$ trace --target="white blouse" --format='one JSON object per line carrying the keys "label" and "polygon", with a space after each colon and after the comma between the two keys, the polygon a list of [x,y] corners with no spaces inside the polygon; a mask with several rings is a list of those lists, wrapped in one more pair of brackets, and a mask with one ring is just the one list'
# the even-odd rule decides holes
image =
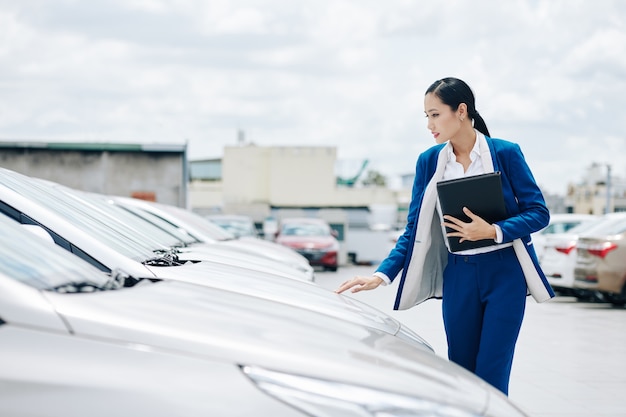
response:
{"label": "white blouse", "polygon": [[[470,158],[471,162],[466,171],[461,163],[457,162],[456,157],[451,146],[447,146],[448,159],[443,176],[443,180],[447,180],[476,175],[480,175],[485,173],[481,157],[480,147],[481,139],[484,135],[475,129],[476,137],[475,143],[470,153]],[[501,229],[498,225],[494,225],[496,232],[496,238],[493,245],[484,247],[455,252],[455,254],[464,255],[472,255],[489,252],[507,247],[512,246],[512,243],[501,244],[503,238]],[[443,221],[443,216],[438,203],[437,208],[440,219]],[[445,236],[445,227],[442,226],[442,231]],[[446,243],[447,246],[447,239],[445,239]]]}

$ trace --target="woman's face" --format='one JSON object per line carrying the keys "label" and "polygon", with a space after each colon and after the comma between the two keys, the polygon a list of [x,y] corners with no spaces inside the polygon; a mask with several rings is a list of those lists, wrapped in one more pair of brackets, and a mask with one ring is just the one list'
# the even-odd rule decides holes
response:
{"label": "woman's face", "polygon": [[437,96],[432,93],[425,94],[424,105],[424,109],[427,119],[427,127],[432,133],[437,144],[443,143],[451,139],[457,134],[461,127],[461,123],[458,112],[452,111],[451,107],[443,103]]}

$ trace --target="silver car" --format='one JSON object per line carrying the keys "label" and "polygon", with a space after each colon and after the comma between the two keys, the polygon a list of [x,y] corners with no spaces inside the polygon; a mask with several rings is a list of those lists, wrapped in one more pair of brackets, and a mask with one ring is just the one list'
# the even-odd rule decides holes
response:
{"label": "silver car", "polygon": [[549,225],[543,229],[534,233],[531,235],[534,248],[538,259],[541,261],[544,252],[545,242],[548,237],[554,234],[565,233],[572,228],[586,222],[592,222],[598,217],[590,214],[570,213],[557,213],[550,216]]}
{"label": "silver car", "polygon": [[581,235],[578,240],[578,250],[574,272],[574,285],[579,288],[598,293],[602,299],[616,306],[624,306],[626,302],[626,213],[614,213],[608,220],[592,230]]}
{"label": "silver car", "polygon": [[6,217],[0,216],[0,395],[0,416],[94,416],[269,416],[284,417],[301,416],[447,416],[451,417],[500,416],[525,416],[505,396],[463,368],[377,329],[366,329],[353,323],[293,306],[236,293],[182,282],[150,279],[125,280],[121,275],[107,275],[49,242],[26,231]]}
{"label": "silver car", "polygon": [[595,299],[593,293],[580,289],[574,287],[574,270],[576,261],[578,237],[582,234],[588,232],[602,224],[608,218],[605,216],[601,216],[590,222],[584,222],[568,230],[567,232],[550,234],[545,237],[543,254],[540,264],[548,280],[552,287],[559,295],[568,296],[573,296],[580,299]]}

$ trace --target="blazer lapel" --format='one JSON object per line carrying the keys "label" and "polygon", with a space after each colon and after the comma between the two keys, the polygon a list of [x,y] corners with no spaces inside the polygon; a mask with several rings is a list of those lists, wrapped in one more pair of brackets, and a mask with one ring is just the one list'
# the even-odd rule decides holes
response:
{"label": "blazer lapel", "polygon": [[[439,152],[435,171],[425,189],[417,220],[415,241],[413,245],[410,261],[402,277],[395,304],[394,309],[403,310],[414,306],[429,298],[442,296],[443,269],[447,261],[447,252],[441,231],[440,221],[435,213],[437,198],[436,183],[442,179],[447,162],[448,148],[452,145],[448,142]],[[440,249],[434,252],[429,249],[435,244]],[[429,276],[424,277],[424,270],[429,271]],[[436,252],[440,256],[433,257]]]}

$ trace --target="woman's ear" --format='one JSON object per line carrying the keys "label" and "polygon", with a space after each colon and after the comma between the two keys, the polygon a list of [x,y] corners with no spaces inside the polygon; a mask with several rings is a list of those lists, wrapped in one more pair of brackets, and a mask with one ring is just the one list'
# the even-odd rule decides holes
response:
{"label": "woman's ear", "polygon": [[458,117],[460,121],[462,121],[466,118],[468,114],[467,111],[467,107],[466,103],[460,103],[458,107],[456,112]]}

